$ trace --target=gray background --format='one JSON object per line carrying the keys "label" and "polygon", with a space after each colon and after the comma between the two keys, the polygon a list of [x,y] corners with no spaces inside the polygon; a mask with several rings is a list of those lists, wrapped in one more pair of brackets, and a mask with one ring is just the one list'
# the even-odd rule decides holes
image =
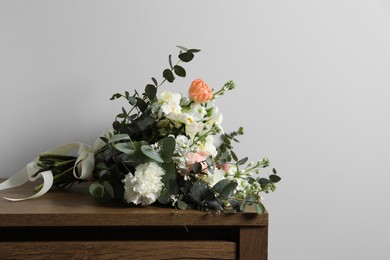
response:
{"label": "gray background", "polygon": [[390,1],[335,0],[325,1],[299,0],[245,1],[8,1],[0,0],[0,136],[1,140],[0,177],[9,177],[45,150],[72,140],[91,144],[98,135],[110,126],[124,102],[108,100],[114,92],[142,90],[152,75],[161,80],[161,72],[168,64],[168,54],[177,54],[176,45],[203,49],[194,61],[187,65],[188,77],[163,88],[185,93],[192,79],[201,77],[216,89],[231,78],[237,83],[237,89],[217,101],[225,119],[224,129],[231,132],[241,125],[246,131],[235,151],[240,155],[255,160],[268,156],[283,178],[276,193],[263,197],[270,214],[269,253],[271,259],[387,259],[390,255],[389,238],[389,183],[390,105],[389,101],[390,35]]}

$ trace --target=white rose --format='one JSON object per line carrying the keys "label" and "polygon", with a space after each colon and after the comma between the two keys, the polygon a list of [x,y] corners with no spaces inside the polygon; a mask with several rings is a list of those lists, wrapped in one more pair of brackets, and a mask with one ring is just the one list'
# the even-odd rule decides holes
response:
{"label": "white rose", "polygon": [[140,204],[140,203],[144,206],[149,205],[156,201],[160,194],[163,187],[163,183],[161,181],[161,177],[166,173],[155,161],[150,163],[141,164],[136,167],[134,175],[131,173],[127,174],[123,180],[125,191],[124,195],[124,199],[129,203]]}
{"label": "white rose", "polygon": [[173,93],[168,91],[163,91],[160,96],[159,102],[162,103],[161,108],[163,112],[167,115],[171,113],[181,113],[181,107],[180,105],[181,95],[177,93]]}

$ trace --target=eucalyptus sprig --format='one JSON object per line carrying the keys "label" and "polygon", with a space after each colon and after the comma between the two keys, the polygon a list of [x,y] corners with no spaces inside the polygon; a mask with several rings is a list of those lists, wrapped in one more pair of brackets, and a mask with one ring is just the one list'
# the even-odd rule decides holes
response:
{"label": "eucalyptus sprig", "polygon": [[186,71],[179,63],[188,63],[193,59],[196,53],[201,51],[198,49],[189,49],[181,46],[177,46],[180,50],[178,56],[178,60],[174,66],[172,60],[172,55],[168,56],[169,67],[163,70],[162,74],[163,80],[159,84],[156,78],[152,77],[152,83],[148,83],[145,87],[144,92],[141,96],[136,90],[132,96],[127,90],[124,94],[118,93],[113,94],[110,100],[114,100],[120,98],[125,98],[132,107],[128,110],[122,106],[122,112],[118,114],[113,124],[113,128],[116,133],[128,134],[133,140],[145,140],[149,142],[152,142],[158,139],[158,134],[155,130],[155,121],[151,109],[151,104],[156,101],[157,89],[163,85],[167,81],[170,83],[174,82],[175,76],[184,77],[186,76]]}

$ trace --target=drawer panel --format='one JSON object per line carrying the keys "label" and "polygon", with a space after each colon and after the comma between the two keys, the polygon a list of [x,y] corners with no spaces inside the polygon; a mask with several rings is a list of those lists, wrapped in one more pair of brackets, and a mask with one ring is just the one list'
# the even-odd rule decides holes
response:
{"label": "drawer panel", "polygon": [[236,259],[237,253],[237,243],[228,241],[209,241],[203,240],[201,241],[61,241],[7,242],[0,242],[0,250],[2,259]]}

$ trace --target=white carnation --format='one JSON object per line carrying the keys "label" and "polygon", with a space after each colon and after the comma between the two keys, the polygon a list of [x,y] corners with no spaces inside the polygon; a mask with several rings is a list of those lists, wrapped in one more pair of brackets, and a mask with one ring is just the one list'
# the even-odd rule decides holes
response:
{"label": "white carnation", "polygon": [[127,174],[123,180],[125,190],[124,195],[124,199],[129,203],[140,204],[141,202],[142,206],[149,205],[156,201],[160,194],[163,187],[163,183],[161,182],[161,178],[166,172],[159,166],[154,162],[150,163],[141,164],[136,167],[134,175],[131,173]]}

